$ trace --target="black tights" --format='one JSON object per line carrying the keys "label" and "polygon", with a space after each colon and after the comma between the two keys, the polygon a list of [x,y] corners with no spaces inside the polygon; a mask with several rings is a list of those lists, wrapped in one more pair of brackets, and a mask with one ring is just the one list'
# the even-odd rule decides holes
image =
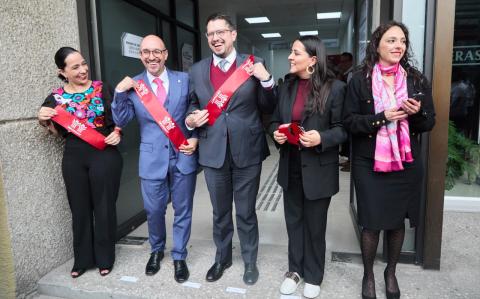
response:
{"label": "black tights", "polygon": [[[364,275],[362,283],[362,294],[369,297],[375,297],[375,284],[373,267],[379,240],[379,230],[372,230],[365,228],[362,230],[361,241],[362,258],[364,266]],[[387,242],[388,256],[387,266],[385,270],[385,281],[388,292],[394,293],[399,292],[398,283],[395,274],[396,267],[400,254],[404,239],[405,231],[405,227],[392,230],[386,230],[385,233]]]}

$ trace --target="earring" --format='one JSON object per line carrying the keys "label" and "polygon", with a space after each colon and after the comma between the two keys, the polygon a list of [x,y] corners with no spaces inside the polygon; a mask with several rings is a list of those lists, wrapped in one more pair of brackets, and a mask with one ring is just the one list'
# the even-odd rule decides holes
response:
{"label": "earring", "polygon": [[309,65],[306,69],[307,73],[310,75],[312,75],[314,72],[315,71],[313,66],[311,65]]}

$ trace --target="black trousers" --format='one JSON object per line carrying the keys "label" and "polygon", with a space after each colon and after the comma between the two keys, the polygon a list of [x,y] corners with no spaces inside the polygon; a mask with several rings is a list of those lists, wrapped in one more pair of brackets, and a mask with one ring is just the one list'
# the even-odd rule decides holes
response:
{"label": "black trousers", "polygon": [[122,158],[116,147],[109,146],[103,151],[97,150],[90,145],[74,136],[69,135],[66,141],[62,165],[62,172],[66,187],[68,200],[72,215],[74,261],[74,268],[78,269],[95,267],[106,268],[113,266],[115,258],[116,220],[116,201],[118,194],[122,165]]}
{"label": "black trousers", "polygon": [[258,225],[256,211],[256,197],[258,192],[261,172],[261,163],[242,168],[238,168],[234,163],[228,146],[225,163],[220,169],[204,167],[205,177],[211,200],[213,211],[213,238],[217,248],[215,261],[223,263],[232,261],[232,239],[234,231],[232,216],[232,202],[235,201],[236,218],[237,230],[240,242],[242,257],[245,263],[256,263],[258,250]]}
{"label": "black trousers", "polygon": [[324,276],[326,243],[325,238],[328,208],[332,197],[313,200],[307,199],[304,194],[302,184],[301,161],[300,152],[295,150],[290,150],[288,190],[283,190],[284,194],[284,210],[286,222],[288,238],[288,253],[289,271],[299,273],[306,283],[317,285],[321,284]]}

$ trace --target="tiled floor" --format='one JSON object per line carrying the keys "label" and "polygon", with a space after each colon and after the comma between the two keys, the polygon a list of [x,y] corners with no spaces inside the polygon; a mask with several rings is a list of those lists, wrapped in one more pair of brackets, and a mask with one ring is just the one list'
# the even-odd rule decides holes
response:
{"label": "tiled floor", "polygon": [[[260,244],[287,245],[287,236],[283,211],[283,198],[281,194],[281,188],[276,182],[276,173],[278,166],[278,153],[275,147],[270,146],[271,154],[263,163],[260,188],[257,200],[257,213],[259,224]],[[340,172],[340,192],[333,197],[329,210],[326,239],[327,245],[327,251],[336,251],[354,253],[359,253],[360,251],[357,239],[349,212],[350,172]],[[191,240],[212,240],[212,209],[203,172],[198,175],[196,191],[194,201]],[[170,234],[173,220],[173,210],[170,204],[167,213],[167,233],[167,243],[171,242]],[[129,235],[148,237],[148,229],[145,222]],[[238,242],[238,238],[235,233],[234,242]]]}

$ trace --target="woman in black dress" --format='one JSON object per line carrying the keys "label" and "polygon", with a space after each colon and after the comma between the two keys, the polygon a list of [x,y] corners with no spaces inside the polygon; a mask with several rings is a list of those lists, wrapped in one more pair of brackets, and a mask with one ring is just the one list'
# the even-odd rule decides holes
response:
{"label": "woman in black dress", "polygon": [[[97,266],[102,276],[110,274],[115,260],[116,222],[116,201],[118,193],[122,166],[122,158],[116,147],[120,140],[120,128],[115,127],[110,110],[111,98],[110,92],[101,81],[93,81],[88,78],[88,66],[82,55],[74,49],[69,47],[62,47],[55,53],[55,62],[58,68],[59,76],[64,82],[63,87],[54,90],[45,100],[38,113],[39,123],[55,134],[65,138],[65,147],[62,162],[62,172],[66,187],[68,200],[72,215],[74,265],[71,271],[71,277],[76,278],[80,276],[88,269]],[[99,150],[51,120],[53,116],[58,115],[55,106],[59,106],[75,116],[83,126],[89,127],[106,136],[104,140],[107,146],[104,150]]]}
{"label": "woman in black dress", "polygon": [[[284,199],[284,208],[288,237],[288,259],[289,269],[280,288],[281,294],[293,294],[303,278],[305,283],[303,295],[308,298],[316,298],[320,293],[320,286],[324,277],[325,255],[325,235],[328,209],[331,197],[339,191],[338,146],[346,140],[347,134],[342,125],[342,113],[345,91],[345,84],[335,78],[327,68],[325,47],[317,36],[303,36],[294,41],[291,53],[288,58],[290,63],[290,74],[283,84],[278,87],[278,103],[272,117],[269,130],[280,150],[278,182],[283,189]],[[295,123],[304,128],[297,143],[287,142],[287,137],[280,126],[284,127],[287,123]]]}
{"label": "woman in black dress", "polygon": [[388,260],[384,275],[387,298],[400,298],[400,292],[395,273],[405,234],[404,222],[408,217],[412,228],[418,224],[421,185],[423,173],[420,151],[420,133],[430,131],[436,122],[430,85],[427,80],[411,63],[411,55],[407,28],[401,23],[393,21],[379,26],[375,31],[367,48],[365,58],[359,70],[355,72],[348,86],[344,110],[344,126],[352,135],[352,173],[357,197],[359,225],[363,227],[361,238],[361,246],[364,269],[362,285],[362,298],[376,298],[373,265],[377,249],[380,230],[384,230],[387,242]]}

